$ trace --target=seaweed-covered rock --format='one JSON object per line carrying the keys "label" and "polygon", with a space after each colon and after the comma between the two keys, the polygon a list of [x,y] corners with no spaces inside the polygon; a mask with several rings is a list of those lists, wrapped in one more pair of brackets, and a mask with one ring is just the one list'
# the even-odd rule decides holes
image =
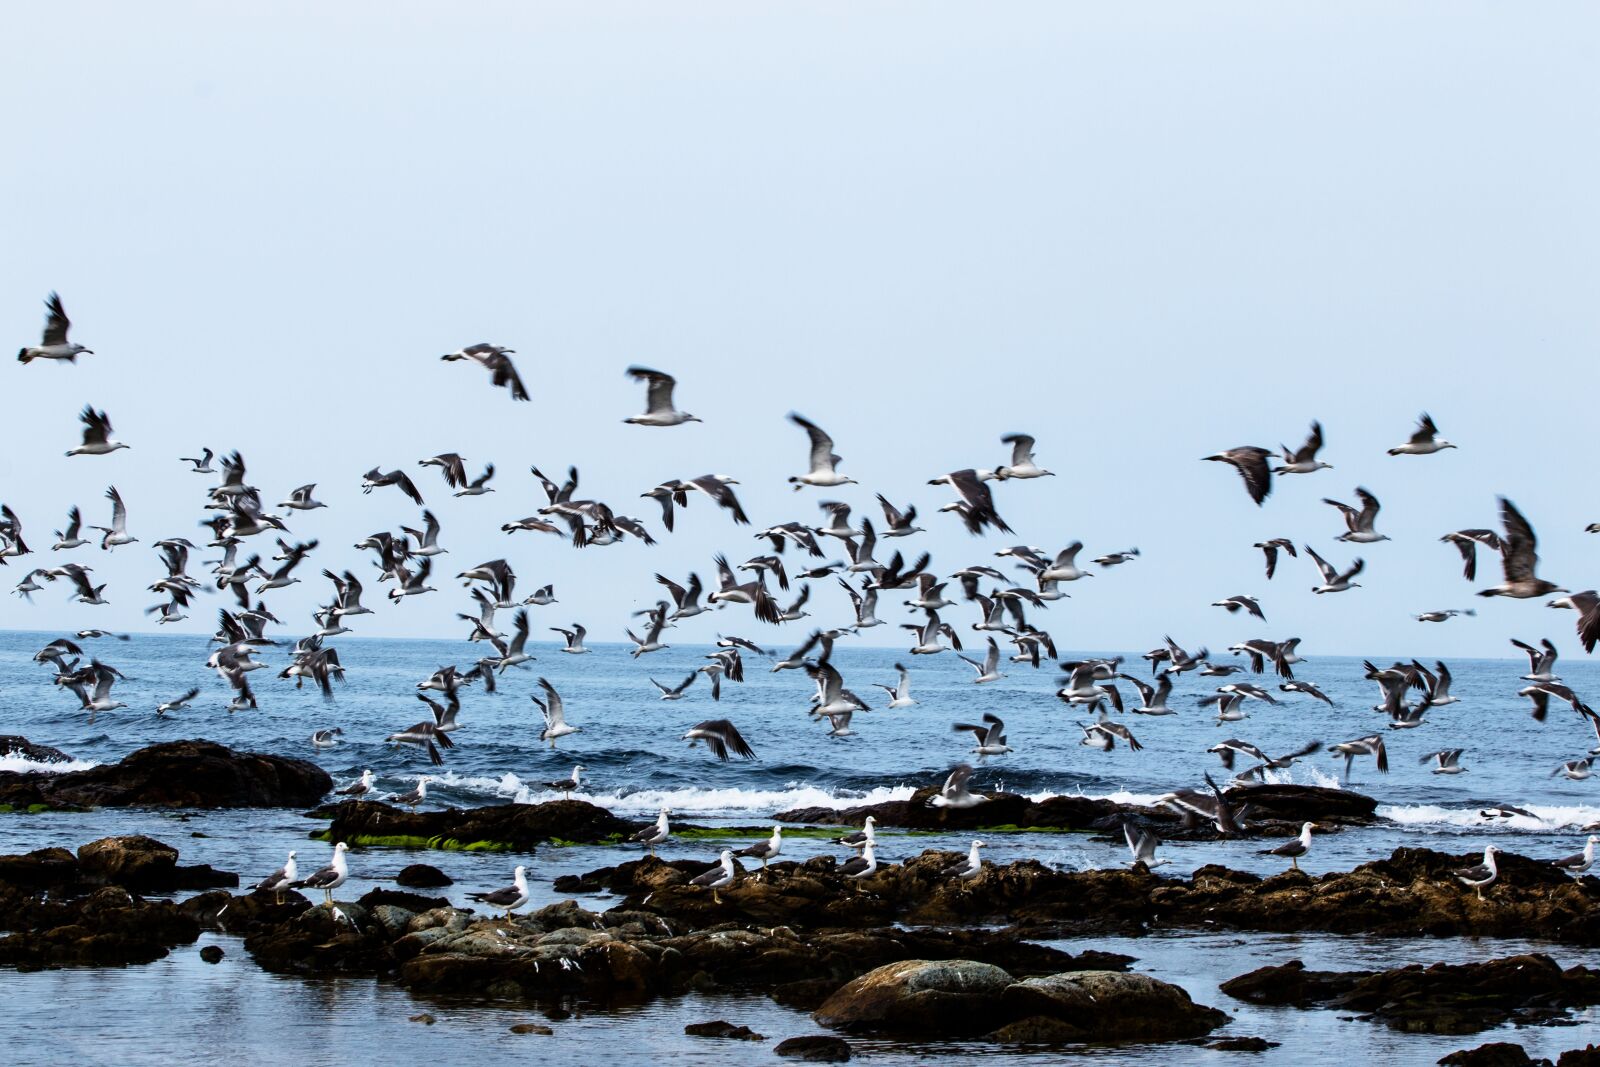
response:
{"label": "seaweed-covered rock", "polygon": [[238,752],[211,741],[192,740],[162,743],[133,752],[118,763],[78,771],[50,772],[0,772],[0,803],[21,806],[40,804],[56,807],[126,807],[209,808],[305,806],[316,802],[332,788],[332,779],[317,766],[306,761],[271,755]]}

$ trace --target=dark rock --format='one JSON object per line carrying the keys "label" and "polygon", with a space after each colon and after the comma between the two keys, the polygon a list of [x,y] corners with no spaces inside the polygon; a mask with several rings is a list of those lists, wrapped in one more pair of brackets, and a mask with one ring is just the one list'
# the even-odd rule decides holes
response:
{"label": "dark rock", "polygon": [[412,864],[403,868],[395,878],[398,885],[409,888],[435,888],[453,885],[453,879],[437,868],[427,864]]}
{"label": "dark rock", "polygon": [[114,966],[148,963],[165,956],[172,946],[194,942],[200,934],[199,923],[168,901],[146,901],[119,887],[103,887],[78,898],[54,895],[38,898],[28,891],[0,884],[0,928],[11,932],[0,939],[0,966],[22,970]]}
{"label": "dark rock", "polygon": [[371,910],[381,905],[396,907],[415,912],[423,912],[438,908],[451,906],[447,898],[428,896],[378,888],[369,891],[357,901],[362,907]]}
{"label": "dark rock", "polygon": [[422,1013],[408,1017],[408,1021],[420,1023],[427,1025],[434,1025],[437,1021],[434,1015],[426,1013]]}
{"label": "dark rock", "polygon": [[349,800],[313,813],[332,818],[328,839],[356,844],[459,849],[472,845],[531,853],[538,844],[552,840],[593,843],[619,840],[645,825],[614,817],[608,810],[582,801],[566,800],[532,804],[515,804],[435,811],[410,811],[375,802]]}
{"label": "dark rock", "polygon": [[685,1034],[691,1036],[759,1041],[766,1040],[765,1036],[754,1032],[747,1026],[741,1025],[737,1026],[722,1020],[685,1025]]}
{"label": "dark rock", "polygon": [[850,1060],[852,1055],[850,1046],[844,1039],[825,1035],[807,1035],[785,1039],[774,1047],[773,1051],[780,1056],[815,1062],[845,1062]]}
{"label": "dark rock", "polygon": [[218,964],[224,957],[224,951],[220,946],[213,944],[204,946],[200,950],[199,955],[202,960],[209,964]]}
{"label": "dark rock", "polygon": [[88,883],[118,885],[131,890],[159,892],[238,885],[238,875],[217,871],[208,866],[181,867],[177,865],[178,849],[146,836],[135,835],[100,839],[80,847],[77,855],[81,877]]}
{"label": "dark rock", "polygon": [[1532,1060],[1522,1045],[1508,1042],[1493,1042],[1468,1050],[1462,1050],[1447,1055],[1439,1060],[1439,1064],[1454,1067],[1524,1067],[1535,1064],[1548,1066],[1549,1060]]}
{"label": "dark rock", "polygon": [[1363,975],[1357,972],[1306,971],[1301,960],[1293,960],[1285,964],[1266,966],[1222,983],[1219,988],[1229,996],[1252,1003],[1267,1005],[1308,1005],[1328,1002],[1352,989]]}
{"label": "dark rock", "polygon": [[535,1023],[522,1023],[513,1025],[509,1029],[510,1033],[521,1035],[533,1035],[552,1036],[555,1032],[551,1027]]}
{"label": "dark rock", "polygon": [[50,746],[34,743],[19,735],[0,735],[0,758],[9,757],[18,757],[32,762],[49,764],[71,762],[72,757],[59,749]]}
{"label": "dark rock", "polygon": [[1600,1046],[1590,1044],[1581,1049],[1574,1049],[1563,1052],[1557,1061],[1556,1067],[1600,1067]]}
{"label": "dark rock", "polygon": [[120,806],[209,808],[306,806],[317,802],[332,788],[332,780],[324,771],[308,761],[263,754],[239,753],[214,742],[195,740],[163,743],[138,750],[116,764],[66,772],[0,772],[0,803],[21,806],[43,803],[52,807],[116,807]]}
{"label": "dark rock", "polygon": [[53,847],[38,850],[22,855],[0,856],[0,885],[29,889],[44,889],[79,883],[83,876],[76,856],[65,848]]}
{"label": "dark rock", "polygon": [[1267,1051],[1273,1048],[1278,1047],[1280,1043],[1267,1040],[1257,1036],[1239,1036],[1222,1038],[1207,1042],[1204,1047],[1210,1050],[1258,1053]]}
{"label": "dark rock", "polygon": [[[1142,974],[1107,971],[1084,971],[1027,979],[1006,988],[1001,1009],[1010,1018],[1022,1020],[1042,1018],[1070,1027],[1072,1034],[1049,1040],[1104,1042],[1132,1041],[1149,1042],[1180,1040],[1204,1035],[1230,1020],[1224,1012],[1194,1003],[1182,988]],[[994,1035],[997,1040],[1019,1040],[1004,1027]]]}

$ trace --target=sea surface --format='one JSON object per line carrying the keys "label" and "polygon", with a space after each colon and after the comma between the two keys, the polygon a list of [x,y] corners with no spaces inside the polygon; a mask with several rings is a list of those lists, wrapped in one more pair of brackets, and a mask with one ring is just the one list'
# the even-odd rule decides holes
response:
{"label": "sea surface", "polygon": [[[1558,701],[1542,725],[1519,696],[1526,660],[1453,660],[1457,704],[1431,711],[1422,728],[1388,732],[1358,658],[1310,657],[1294,671],[1324,689],[1336,706],[1276,691],[1277,678],[1240,675],[1278,693],[1280,706],[1249,701],[1250,718],[1220,725],[1196,700],[1229,679],[1179,678],[1169,717],[1122,716],[1144,749],[1100,752],[1079,744],[1088,715],[1055,699],[1059,671],[1012,663],[1000,682],[973,685],[974,670],[950,653],[927,657],[840,643],[832,659],[849,686],[877,710],[855,715],[852,737],[833,738],[806,714],[813,685],[801,671],[770,672],[773,659],[746,654],[746,682],[725,684],[718,703],[702,677],[680,701],[662,701],[648,678],[675,686],[714,649],[686,645],[632,659],[628,646],[599,644],[580,657],[540,644],[528,669],[506,671],[497,694],[466,688],[455,746],[436,769],[419,750],[382,739],[428,716],[415,685],[443,664],[471,665],[483,648],[460,641],[335,640],[348,673],[331,701],[278,677],[294,638],[264,650],[253,678],[260,709],[229,714],[229,688],[203,665],[212,646],[198,636],[146,635],[85,641],[85,649],[127,675],[114,694],[130,706],[89,718],[32,655],[56,634],[0,632],[0,730],[64,749],[79,767],[108,763],[151,743],[194,737],[315,761],[342,785],[373,769],[381,794],[404,792],[429,775],[429,806],[466,806],[557,797],[544,783],[586,766],[580,797],[628,816],[649,817],[661,806],[698,825],[768,826],[774,813],[806,805],[848,806],[906,797],[971,757],[971,736],[950,728],[990,712],[1004,717],[1013,753],[981,762],[974,788],[1143,801],[1226,774],[1206,748],[1225,738],[1245,738],[1273,754],[1383,731],[1391,749],[1388,775],[1358,759],[1348,782],[1327,752],[1305,758],[1275,780],[1355,789],[1380,800],[1378,826],[1319,836],[1302,866],[1313,872],[1347,869],[1407,844],[1470,853],[1488,844],[1535,857],[1578,851],[1584,826],[1600,820],[1600,782],[1552,777],[1554,767],[1595,747],[1594,732]],[[536,1016],[516,1005],[424,1003],[373,981],[310,982],[259,973],[234,939],[219,934],[228,958],[209,968],[186,946],[147,968],[0,975],[10,1011],[0,1018],[0,1047],[25,1050],[14,1063],[183,1061],[170,1014],[149,1012],[150,1003],[183,1004],[183,1029],[223,1033],[235,1056],[317,1063],[365,1063],[364,1050],[404,1041],[416,1058],[500,1055],[528,1045],[584,1063],[583,1043],[602,1038],[625,1060],[744,1063],[767,1052],[682,1036],[683,1023],[728,1017],[776,1039],[817,1029],[802,1015],[758,998],[679,997],[620,1012],[579,1011],[550,1038],[510,1036],[507,1026]],[[1530,947],[1502,942],[1397,941],[1225,932],[1064,943],[1128,953],[1144,969],[1237,1016],[1227,1031],[1285,1041],[1265,1062],[1298,1063],[1331,1040],[1362,1061],[1422,1064],[1495,1035],[1440,1039],[1401,1035],[1330,1012],[1258,1009],[1231,1001],[1215,985],[1259,965],[1297,957],[1331,968],[1500,956]],[[186,862],[211,864],[253,880],[277,868],[293,847],[304,869],[319,865],[328,847],[307,837],[324,825],[292,810],[230,812],[107,811],[0,816],[1,852],[80,844],[108,834],[146,833],[180,847]],[[529,863],[538,906],[556,898],[550,880],[632,858],[625,846],[544,847],[535,855],[355,851],[344,896],[353,898],[420,858],[453,876],[450,899],[507,883],[513,864]],[[1030,857],[1071,870],[1119,865],[1127,858],[1121,845],[1077,834],[991,834],[986,858],[999,864]],[[1211,862],[1267,874],[1282,866],[1255,841],[1163,845],[1178,874]],[[708,717],[734,720],[760,758],[722,763],[680,739],[685,729]],[[1597,1038],[1593,1012],[1574,1017],[1582,1026],[1515,1032],[1534,1054],[1552,1054]],[[579,733],[542,745],[536,678],[555,684]],[[880,861],[896,862],[931,848],[966,850],[968,836],[881,833]],[[906,1064],[970,1048],[867,1041],[861,1050]],[[890,711],[876,683],[894,684],[896,661],[910,666],[916,707]],[[1580,693],[1596,691],[1600,667],[1563,659],[1557,670]],[[1464,775],[1433,775],[1419,756],[1464,747]],[[1230,1055],[1179,1046],[1160,1050],[1165,1063],[1227,1062]],[[714,862],[717,842],[672,841],[662,854]],[[191,708],[161,718],[153,708],[198,684],[203,690]],[[801,859],[836,847],[818,838],[789,838],[784,855]],[[1561,964],[1600,965],[1600,952],[1545,945]],[[1083,1058],[1143,1063],[1152,1049],[1094,1049]],[[1060,1053],[1012,1048],[991,1061],[1061,1061]],[[1530,810],[1536,818],[1486,819],[1479,810],[1502,802]],[[343,744],[314,749],[311,732],[338,725]],[[432,1028],[405,1021],[424,1009],[441,1020]],[[1135,651],[1125,669],[1149,676]],[[98,1038],[115,1033],[119,1042],[110,1053]],[[0,768],[30,769],[14,757]]]}

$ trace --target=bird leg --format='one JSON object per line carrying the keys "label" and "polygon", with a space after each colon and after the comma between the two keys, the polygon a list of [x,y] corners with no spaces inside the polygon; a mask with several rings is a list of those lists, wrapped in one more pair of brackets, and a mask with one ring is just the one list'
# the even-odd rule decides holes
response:
{"label": "bird leg", "polygon": [[1297,857],[1291,857],[1291,861],[1293,869],[1298,870]]}
{"label": "bird leg", "polygon": [[714,888],[713,891],[713,903],[719,905],[721,904],[720,894],[718,889]]}

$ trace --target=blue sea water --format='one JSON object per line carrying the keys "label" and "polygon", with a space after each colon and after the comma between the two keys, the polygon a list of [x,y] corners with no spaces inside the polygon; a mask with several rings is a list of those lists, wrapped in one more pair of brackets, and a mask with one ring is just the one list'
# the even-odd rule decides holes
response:
{"label": "blue sea water", "polygon": [[[1344,782],[1341,761],[1317,753],[1279,775],[1279,780],[1350,788],[1379,798],[1380,825],[1320,836],[1303,865],[1311,871],[1346,869],[1408,843],[1465,853],[1491,843],[1531,856],[1566,854],[1581,846],[1581,828],[1600,819],[1600,782],[1552,777],[1553,768],[1596,745],[1592,729],[1558,701],[1541,725],[1518,696],[1525,660],[1451,662],[1459,704],[1433,710],[1422,728],[1388,732],[1358,658],[1311,657],[1294,670],[1326,691],[1336,706],[1281,692],[1279,707],[1250,701],[1248,720],[1220,725],[1196,701],[1224,680],[1182,675],[1170,703],[1180,715],[1122,717],[1144,747],[1102,752],[1080,745],[1082,714],[1054,698],[1059,672],[1011,663],[1000,682],[975,686],[973,669],[949,653],[928,657],[840,643],[833,658],[848,685],[877,708],[855,716],[850,737],[833,738],[806,714],[812,684],[801,671],[770,672],[771,659],[747,655],[745,683],[725,683],[719,703],[701,678],[681,701],[661,701],[649,677],[674,686],[713,649],[684,645],[633,659],[626,646],[599,644],[580,657],[541,643],[528,670],[507,671],[497,694],[467,688],[455,746],[437,769],[417,749],[385,743],[383,737],[428,716],[415,685],[442,664],[470,665],[479,648],[460,641],[336,639],[347,673],[332,702],[277,677],[293,639],[260,655],[269,668],[252,675],[260,709],[229,714],[229,690],[203,663],[212,646],[192,635],[144,635],[87,642],[89,650],[127,675],[114,694],[130,706],[89,718],[31,656],[55,634],[0,632],[0,730],[64,749],[79,766],[111,762],[151,742],[193,737],[314,760],[343,785],[370,767],[382,792],[404,792],[428,774],[431,805],[460,806],[551,798],[546,782],[587,767],[581,797],[624,814],[645,817],[664,805],[695,823],[757,826],[788,807],[845,806],[902,797],[972,757],[970,736],[950,729],[990,711],[1005,718],[1013,753],[980,764],[975,786],[1035,795],[1080,794],[1138,802],[1224,774],[1206,748],[1224,738],[1245,738],[1273,754],[1383,731],[1390,746],[1390,773],[1381,776],[1365,758]],[[187,948],[153,967],[114,972],[0,976],[9,1003],[33,1004],[45,1017],[90,991],[111,1006],[155,995],[202,997],[248,1047],[294,1048],[296,1059],[320,1062],[318,1046],[262,1006],[316,1019],[318,1033],[431,1041],[445,1033],[403,1022],[420,1009],[402,992],[365,983],[306,983],[258,974],[234,944],[225,968],[202,968]],[[1206,949],[1207,967],[1192,963],[1199,937],[1180,934],[1115,945],[1202,1000],[1240,1015],[1230,1032],[1289,1025],[1307,1035],[1267,1058],[1286,1063],[1328,1035],[1392,1062],[1426,1062],[1476,1041],[1418,1041],[1320,1011],[1277,1015],[1230,1002],[1214,984],[1272,958],[1354,958],[1361,943],[1321,934],[1284,939],[1231,933]],[[278,867],[289,847],[314,866],[327,846],[306,839],[319,826],[296,811],[200,812],[121,811],[0,816],[4,852],[80,843],[112,833],[147,833],[179,846],[188,862],[210,863],[252,879]],[[683,1062],[733,1062],[748,1053],[677,1036],[683,1023],[723,1015],[775,1037],[812,1030],[804,1017],[760,1000],[729,1004],[672,1001],[623,1015],[587,1015],[585,1026],[614,1034],[619,1048]],[[441,853],[422,856],[457,879],[450,898],[505,883],[512,863],[531,862],[539,904],[553,899],[552,878],[628,859],[627,848],[586,846],[542,849],[534,857]],[[990,841],[989,860],[1032,858],[1076,869],[1117,865],[1126,858],[1119,844],[1077,835],[1017,834]],[[477,1004],[448,1006],[452,1049],[494,1054],[519,1009]],[[1282,864],[1241,841],[1164,845],[1180,874],[1212,861],[1267,873]],[[736,722],[760,758],[722,763],[680,737],[695,721],[726,717]],[[579,732],[553,749],[539,742],[540,714],[529,698],[542,674],[557,687]],[[416,855],[376,849],[352,854],[351,896],[388,881]],[[893,862],[932,848],[965,849],[965,837],[890,834],[880,857]],[[893,684],[896,661],[911,667],[914,707],[891,711],[874,683]],[[1440,777],[1417,761],[1425,752],[1462,747],[1467,773]],[[1590,662],[1562,660],[1558,670],[1580,693],[1594,690],[1600,671]],[[1423,963],[1460,954],[1456,942],[1407,942],[1401,954]],[[198,683],[203,692],[190,709],[159,718],[154,707]],[[1576,1043],[1583,1029],[1539,1032],[1538,1047],[1552,1053]],[[1485,819],[1478,810],[1494,803],[1516,804],[1537,818]],[[666,856],[715,859],[706,842],[672,842]],[[785,854],[797,859],[833,848],[821,839],[790,839]],[[152,1031],[128,1049],[155,1059],[169,1051]],[[336,725],[345,743],[316,750],[311,731]],[[873,1053],[917,1063],[919,1049],[880,1043]],[[1203,1062],[1213,1054],[1188,1049],[1163,1052],[1165,1062]],[[1554,947],[1562,963],[1596,962],[1597,953]],[[0,1024],[0,1044],[22,1038],[14,1013]],[[1486,942],[1471,948],[1474,956],[1505,954],[1515,947]],[[1094,1058],[1126,1059],[1132,1052],[1098,1051]],[[1127,670],[1149,673],[1134,652]]]}

